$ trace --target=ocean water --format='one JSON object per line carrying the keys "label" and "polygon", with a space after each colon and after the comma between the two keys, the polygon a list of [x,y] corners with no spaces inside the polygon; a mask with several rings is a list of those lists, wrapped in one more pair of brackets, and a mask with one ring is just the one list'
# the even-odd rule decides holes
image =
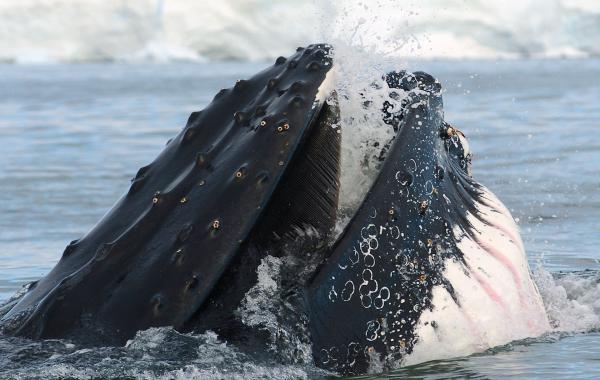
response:
{"label": "ocean water", "polygon": [[[466,133],[473,152],[474,177],[493,190],[511,211],[520,226],[531,267],[555,330],[540,338],[516,342],[468,357],[421,364],[372,378],[446,379],[451,378],[505,379],[600,379],[600,141],[597,136],[600,130],[600,59],[555,60],[447,60],[402,62],[401,67],[427,71],[439,78],[445,88],[445,118]],[[231,86],[238,79],[248,77],[268,64],[263,62],[181,63],[154,64],[94,63],[78,64],[0,65],[0,304],[14,294],[22,285],[45,275],[58,259],[67,243],[88,231],[128,187],[130,178],[159,153],[165,143],[184,126],[189,113],[206,105],[220,88]],[[319,378],[329,376],[309,363],[291,358],[256,359],[247,356],[211,334],[180,334],[166,327],[141,332],[124,347],[84,348],[65,341],[34,342],[16,338],[0,338],[0,378],[214,378],[255,378],[272,379]]]}

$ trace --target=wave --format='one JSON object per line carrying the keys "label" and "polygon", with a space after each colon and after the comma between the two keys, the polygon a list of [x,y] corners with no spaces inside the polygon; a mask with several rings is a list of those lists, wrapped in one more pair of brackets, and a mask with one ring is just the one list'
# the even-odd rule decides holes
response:
{"label": "wave", "polygon": [[411,4],[397,0],[379,0],[367,2],[348,0],[315,0],[311,2],[256,0],[223,0],[215,2],[176,0],[134,0],[126,2],[114,0],[20,0],[0,2],[0,61],[18,63],[107,61],[139,61],[268,60],[280,55],[286,55],[296,46],[318,41],[338,41],[403,58],[452,58],[591,57],[600,56],[600,2],[593,0],[507,0],[502,2],[449,0],[425,0]]}
{"label": "wave", "polygon": [[550,321],[555,332],[579,333],[600,330],[600,272],[596,271],[569,272],[552,274],[540,266],[534,272],[534,279],[542,296]]}
{"label": "wave", "polygon": [[[124,347],[83,347],[64,340],[33,341],[20,338],[0,337],[0,378],[50,379],[75,378],[79,379],[120,377],[151,379],[245,379],[249,378],[274,379],[322,378],[329,374],[318,369],[309,361],[293,361],[291,357],[280,362],[258,360],[219,339],[215,333],[209,331],[201,334],[182,334],[169,327],[161,327],[138,332]],[[551,343],[574,334],[597,331],[600,327],[600,272],[594,271],[559,273],[552,274],[540,266],[535,272],[535,279],[555,329],[545,336],[490,349],[486,354],[492,354],[508,350],[520,345],[528,346],[534,343]],[[402,377],[422,378],[421,374],[464,374],[464,370],[469,368],[468,362],[462,358],[457,361],[436,361],[396,372]],[[271,282],[278,275],[265,271],[262,292],[258,292],[257,307],[262,302],[260,297],[270,297],[275,287]],[[495,356],[490,361],[496,363],[498,371],[504,371],[516,362]],[[264,310],[262,322],[267,327],[274,321],[268,310]],[[518,362],[521,366],[515,368],[519,371],[526,370],[522,362]],[[261,313],[259,308],[252,311]]]}

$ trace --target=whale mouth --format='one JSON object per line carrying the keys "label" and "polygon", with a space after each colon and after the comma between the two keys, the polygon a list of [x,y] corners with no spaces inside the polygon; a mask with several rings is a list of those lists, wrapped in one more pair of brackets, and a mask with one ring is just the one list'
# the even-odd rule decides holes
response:
{"label": "whale mouth", "polygon": [[[360,104],[384,124],[391,137],[376,148],[373,182],[352,208],[341,209],[343,139],[354,131],[340,127],[343,110],[336,94],[329,45],[318,44],[299,49],[289,58],[279,57],[273,66],[218,93],[204,110],[192,113],[184,129],[165,148],[154,161],[137,172],[127,192],[86,235],[68,245],[56,267],[1,312],[0,328],[3,333],[38,338],[67,338],[94,345],[122,344],[142,329],[169,325],[181,331],[214,331],[226,341],[249,351],[280,352],[278,344],[298,332],[319,366],[345,374],[360,374],[383,362],[402,363],[437,333],[441,321],[437,318],[434,295],[442,293],[445,309],[459,310],[481,300],[481,293],[495,302],[486,304],[490,320],[504,314],[503,301],[494,286],[525,305],[539,306],[537,291],[530,283],[518,232],[508,212],[493,195],[471,177],[471,154],[465,135],[444,120],[441,84],[423,72],[390,72],[382,77],[383,98]],[[468,304],[459,296],[480,291]],[[343,213],[350,215],[342,229],[338,220]],[[507,246],[510,257],[491,245]],[[483,256],[487,265],[478,264]],[[483,239],[492,236],[493,244]]]}
{"label": "whale mouth", "polygon": [[[203,111],[192,113],[185,128],[152,163],[138,171],[128,192],[87,235],[67,246],[60,261],[50,274],[34,285],[2,318],[4,332],[37,338],[66,336],[93,343],[122,342],[143,328],[168,324],[184,329],[216,330],[224,335],[232,335],[219,318],[232,325],[236,306],[255,280],[256,269],[266,255],[313,252],[309,259],[300,261],[306,268],[295,282],[304,285],[317,274],[316,266],[323,266],[330,254],[328,247],[341,237],[334,230],[339,211],[342,131],[329,46],[319,44],[300,49],[290,58],[278,58],[273,68],[260,73],[252,79],[238,81],[233,88],[221,90]],[[384,77],[391,91],[387,103],[364,105],[381,108],[382,120],[393,128],[393,139],[382,148],[378,160],[384,164],[388,152],[405,129],[404,116],[419,92],[440,91],[439,84],[421,81],[424,74],[394,73]],[[156,273],[162,273],[160,281],[149,281]],[[98,300],[89,299],[88,294],[96,294]],[[229,310],[223,319],[223,304]],[[132,316],[123,319],[124,310]],[[191,254],[203,250],[207,255]]]}

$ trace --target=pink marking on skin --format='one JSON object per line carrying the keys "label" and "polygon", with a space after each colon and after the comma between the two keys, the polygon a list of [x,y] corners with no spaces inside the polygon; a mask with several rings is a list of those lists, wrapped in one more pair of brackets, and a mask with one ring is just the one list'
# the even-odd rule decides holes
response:
{"label": "pink marking on skin", "polygon": [[501,297],[485,279],[475,271],[471,271],[477,281],[492,300],[502,307],[503,310],[508,313],[508,309],[504,301]]}
{"label": "pink marking on skin", "polygon": [[[478,273],[474,271],[470,271],[481,286],[491,299],[499,305],[507,315],[510,315],[510,311],[507,306],[505,302],[502,298],[482,276]],[[524,312],[522,315],[527,317],[526,323],[529,333],[535,335],[540,334],[546,330],[541,325],[539,321],[534,321],[530,319],[531,312],[530,310],[533,306],[532,304],[528,304],[524,303],[520,293],[519,294],[521,301],[521,306]]]}
{"label": "pink marking on skin", "polygon": [[486,251],[499,261],[509,270],[518,289],[521,289],[521,281],[520,276],[517,270],[511,261],[504,254],[494,247],[490,245],[476,237],[475,238],[476,243],[482,247]]}
{"label": "pink marking on skin", "polygon": [[[469,271],[475,279],[490,298],[501,307],[504,312],[510,317],[511,313],[502,297],[498,294],[482,275],[475,271],[471,270]],[[529,332],[532,336],[540,334],[547,330],[542,325],[542,321],[533,320],[530,318],[531,314],[531,308],[533,308],[533,304],[524,304],[521,297],[521,306],[524,312],[522,315],[527,317],[526,324]],[[465,312],[465,316],[472,327],[476,327],[468,314]],[[518,296],[521,296],[520,292]]]}
{"label": "pink marking on skin", "polygon": [[484,250],[490,254],[504,265],[510,272],[515,284],[517,290],[517,294],[519,298],[519,303],[521,307],[526,307],[527,304],[522,293],[522,288],[521,279],[519,274],[517,270],[509,258],[497,249],[490,245],[482,241],[475,237],[476,243],[480,245]]}

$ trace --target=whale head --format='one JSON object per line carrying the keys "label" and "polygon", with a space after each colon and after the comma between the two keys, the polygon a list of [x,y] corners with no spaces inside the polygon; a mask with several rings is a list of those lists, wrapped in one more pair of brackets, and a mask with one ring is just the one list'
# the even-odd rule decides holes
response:
{"label": "whale head", "polygon": [[0,310],[2,332],[34,338],[69,338],[94,344],[122,344],[138,331],[156,326],[172,326],[181,331],[214,331],[229,342],[255,351],[264,344],[269,327],[243,313],[267,270],[279,272],[278,263],[287,260],[293,264],[279,276],[279,292],[267,293],[282,306],[275,317],[290,326],[303,326],[317,365],[344,374],[357,374],[430,359],[458,353],[469,354],[479,349],[542,333],[549,326],[537,289],[532,282],[518,229],[506,208],[492,193],[471,177],[471,152],[464,134],[444,120],[441,84],[426,73],[391,72],[383,77],[388,99],[375,106],[394,137],[381,149],[379,172],[364,199],[339,236],[334,235],[340,190],[342,136],[353,131],[340,128],[340,113],[331,79],[333,61],[330,45],[318,44],[302,48],[252,77],[220,91],[204,110],[192,113],[185,127],[151,163],[138,171],[126,193],[87,234],[69,244],[53,270]]}

